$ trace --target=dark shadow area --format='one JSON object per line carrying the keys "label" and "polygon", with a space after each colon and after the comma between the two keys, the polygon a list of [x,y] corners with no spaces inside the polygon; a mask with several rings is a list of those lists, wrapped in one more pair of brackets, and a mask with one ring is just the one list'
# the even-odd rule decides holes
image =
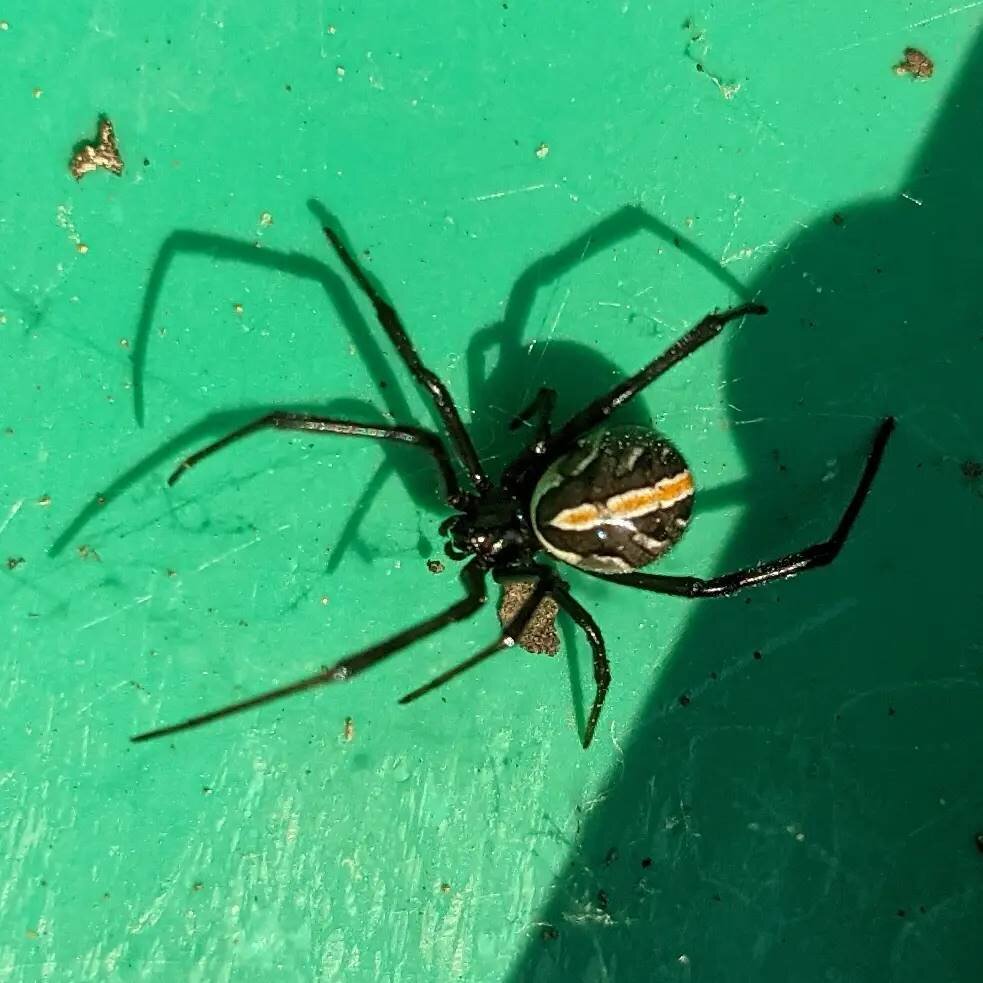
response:
{"label": "dark shadow area", "polygon": [[674,600],[610,588],[604,604],[688,606],[690,622],[654,682],[652,696],[544,911],[511,977],[514,983],[635,983],[642,980],[913,981],[956,983],[977,979],[983,960],[983,855],[977,837],[983,829],[983,642],[980,635],[983,453],[983,330],[974,289],[981,262],[983,106],[974,88],[982,54],[978,49],[897,194],[876,201],[848,202],[799,237],[751,287],[772,313],[728,337],[727,402],[741,410],[732,420],[739,454],[759,481],[714,573],[778,555],[828,535],[850,494],[877,419],[893,412],[900,422],[852,539],[832,567],[728,599]]}

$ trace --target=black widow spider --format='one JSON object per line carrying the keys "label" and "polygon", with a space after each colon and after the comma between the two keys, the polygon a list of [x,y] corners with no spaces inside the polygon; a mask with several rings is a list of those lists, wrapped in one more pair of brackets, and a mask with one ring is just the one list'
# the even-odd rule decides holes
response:
{"label": "black widow spider", "polygon": [[[454,513],[439,526],[449,558],[468,561],[460,573],[465,596],[440,613],[295,682],[131,738],[136,743],[186,730],[314,687],[348,680],[415,642],[475,613],[487,599],[486,577],[489,572],[498,583],[527,579],[532,585],[518,609],[491,644],[399,700],[410,703],[518,641],[548,596],[578,625],[591,647],[596,693],[583,735],[583,748],[590,746],[611,678],[602,631],[554,569],[536,560],[541,551],[605,581],[657,593],[694,598],[726,595],[831,563],[843,546],[875,476],[895,420],[887,417],[879,426],[855,492],[831,538],[780,558],[709,579],[636,572],[664,555],[683,534],[692,509],[694,485],[684,460],[673,445],[648,427],[605,425],[610,416],[665,372],[719,334],[726,325],[747,315],[766,314],[764,305],[747,303],[707,316],[649,364],[585,407],[555,431],[550,426],[556,392],[545,387],[512,423],[513,428],[535,419],[534,440],[505,467],[498,482],[490,480],[447,387],[421,360],[395,310],[354,259],[330,216],[322,230],[345,268],[373,306],[379,322],[411,375],[428,392],[442,423],[447,443],[437,432],[413,426],[372,425],[314,415],[274,411],[234,431],[185,459],[167,480],[170,485],[205,458],[249,434],[268,428],[398,441],[420,448],[432,457],[443,481],[445,500]],[[456,470],[465,472],[471,487],[462,490]]]}

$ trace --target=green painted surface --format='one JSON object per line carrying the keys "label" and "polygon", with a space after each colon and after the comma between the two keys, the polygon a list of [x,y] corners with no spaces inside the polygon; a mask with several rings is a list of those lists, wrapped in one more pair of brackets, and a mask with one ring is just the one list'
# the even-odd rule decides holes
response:
{"label": "green painted surface", "polygon": [[[920,3],[689,6],[679,3],[359,5],[172,3],[155,13],[111,0],[97,5],[7,3],[0,45],[4,73],[0,293],[3,399],[0,440],[0,556],[24,560],[1,576],[0,980],[120,980],[905,981],[977,979],[983,862],[973,836],[983,829],[979,551],[983,519],[979,213],[981,209],[978,4]],[[454,576],[428,573],[440,516],[424,462],[355,442],[256,436],[168,491],[163,479],[182,454],[273,403],[426,423],[429,414],[329,255],[307,199],[335,211],[408,321],[426,358],[472,411],[480,450],[501,459],[507,419],[542,382],[558,383],[566,412],[651,356],[708,309],[736,298],[729,275],[772,307],[672,373],[637,406],[675,439],[702,480],[699,519],[664,569],[705,574],[777,554],[826,535],[850,491],[877,418],[895,412],[900,426],[854,538],[834,568],[732,600],[697,603],[648,597],[570,576],[607,634],[616,676],[593,749],[577,743],[587,665],[512,652],[409,709],[395,698],[490,638],[492,610],[360,679],[158,744],[131,747],[128,735],[300,676],[451,601]],[[65,161],[103,111],[115,122],[127,170],[71,181]],[[890,71],[910,43],[936,59],[936,76],[919,84]],[[143,427],[135,422],[133,356],[146,341]],[[681,250],[625,206],[638,205],[705,253]],[[345,523],[370,484],[375,498],[350,537]]]}

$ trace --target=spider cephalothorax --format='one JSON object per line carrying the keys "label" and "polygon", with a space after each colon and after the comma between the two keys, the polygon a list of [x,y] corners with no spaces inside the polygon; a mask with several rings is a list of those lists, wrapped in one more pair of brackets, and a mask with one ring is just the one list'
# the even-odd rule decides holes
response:
{"label": "spider cephalothorax", "polygon": [[[583,735],[584,748],[592,739],[611,677],[601,630],[555,570],[538,559],[541,553],[605,581],[651,592],[688,597],[719,596],[828,564],[842,548],[877,471],[894,422],[890,417],[880,423],[855,492],[831,538],[774,560],[709,579],[638,572],[658,560],[681,538],[693,507],[694,485],[689,469],[674,446],[649,428],[611,426],[609,416],[669,369],[717,335],[730,322],[767,311],[753,302],[708,315],[664,352],[553,430],[550,423],[556,392],[544,388],[514,422],[520,424],[538,417],[530,442],[505,468],[498,483],[489,478],[448,390],[438,377],[424,366],[395,310],[355,261],[330,215],[323,230],[343,265],[375,309],[378,320],[408,370],[432,400],[445,434],[410,426],[393,426],[274,411],[222,438],[183,461],[171,476],[172,483],[198,462],[250,433],[267,428],[402,442],[420,448],[434,459],[452,515],[440,526],[449,558],[465,561],[460,573],[465,595],[443,611],[296,682],[135,737],[140,741],[190,728],[304,690],[349,679],[409,645],[473,614],[486,601],[488,573],[498,582],[524,585],[511,598],[510,614],[499,635],[486,648],[402,698],[401,704],[413,701],[521,639],[548,598],[579,627],[591,647],[596,693]],[[548,652],[556,645],[547,631],[538,644]],[[462,474],[470,487],[461,490]]]}

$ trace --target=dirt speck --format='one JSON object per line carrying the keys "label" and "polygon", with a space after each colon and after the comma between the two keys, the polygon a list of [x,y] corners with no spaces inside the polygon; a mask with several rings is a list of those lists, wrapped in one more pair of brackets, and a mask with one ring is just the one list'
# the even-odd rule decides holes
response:
{"label": "dirt speck", "polygon": [[974,837],[974,840],[976,848],[979,853],[983,854],[983,832],[977,832]]}
{"label": "dirt speck", "polygon": [[544,159],[550,154],[550,146],[544,142],[539,145],[535,150],[535,154],[538,159]]}
{"label": "dirt speck", "polygon": [[86,174],[101,168],[105,169],[118,176],[123,173],[124,163],[120,155],[117,141],[112,123],[106,116],[100,116],[98,122],[97,138],[95,142],[84,141],[76,145],[69,163],[69,172],[78,180]]}
{"label": "dirt speck", "polygon": [[541,935],[542,940],[547,942],[556,940],[559,936],[559,931],[552,925],[546,925],[542,928]]}
{"label": "dirt speck", "polygon": [[451,885],[445,881],[440,884],[440,891],[445,894],[451,892]]}
{"label": "dirt speck", "polygon": [[355,725],[352,717],[346,717],[344,722],[343,731],[343,739],[345,742],[349,742],[353,741],[355,734]]}
{"label": "dirt speck", "polygon": [[25,563],[26,561],[24,557],[19,557],[9,556],[6,562],[6,565],[9,570],[14,570]]}
{"label": "dirt speck", "polygon": [[[540,602],[529,623],[517,640],[520,647],[532,653],[555,655],[559,649],[559,639],[556,631],[557,605],[551,598],[547,597]],[[504,583],[498,611],[500,623],[504,626],[517,614],[534,589],[534,582],[530,580],[517,580]]]}
{"label": "dirt speck", "polygon": [[684,693],[678,697],[678,701],[681,706],[686,707],[691,703],[691,699],[688,694]]}
{"label": "dirt speck", "polygon": [[832,221],[834,225],[842,227],[845,223],[845,219],[842,213],[838,212],[835,212],[832,217]]}
{"label": "dirt speck", "polygon": [[961,465],[961,471],[964,477],[970,480],[975,480],[983,477],[983,463],[972,460],[964,460]]}
{"label": "dirt speck", "polygon": [[914,47],[909,47],[904,50],[904,56],[901,62],[894,66],[894,70],[897,75],[909,75],[914,79],[930,79],[934,73],[934,62],[925,53]]}
{"label": "dirt speck", "polygon": [[438,575],[444,572],[446,566],[438,559],[429,559],[426,564],[429,571],[434,575]]}

